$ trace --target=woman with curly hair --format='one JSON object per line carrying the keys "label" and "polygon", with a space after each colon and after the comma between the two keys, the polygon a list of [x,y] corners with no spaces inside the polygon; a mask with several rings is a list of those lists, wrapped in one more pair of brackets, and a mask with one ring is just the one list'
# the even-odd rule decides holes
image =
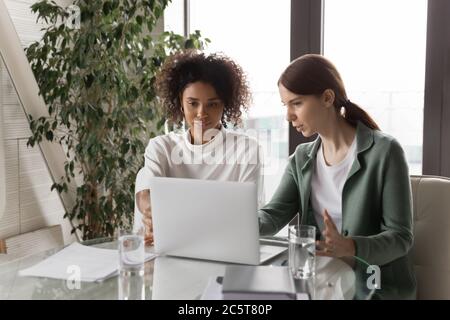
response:
{"label": "woman with curly hair", "polygon": [[135,229],[145,226],[145,240],[147,245],[153,242],[149,179],[155,176],[225,181],[252,182],[257,184],[259,204],[263,202],[263,194],[260,153],[258,143],[244,134],[226,129],[228,123],[237,127],[241,122],[242,110],[247,110],[251,96],[243,69],[225,55],[213,54],[208,55],[192,50],[171,55],[165,62],[156,78],[156,92],[162,103],[166,117],[171,122],[180,124],[184,121],[187,130],[181,134],[173,132],[150,139],[145,152],[145,166],[139,171],[136,181]]}

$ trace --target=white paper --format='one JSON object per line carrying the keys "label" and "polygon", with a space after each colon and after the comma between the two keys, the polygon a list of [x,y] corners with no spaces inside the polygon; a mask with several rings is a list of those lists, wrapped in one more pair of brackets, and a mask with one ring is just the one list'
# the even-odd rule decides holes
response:
{"label": "white paper", "polygon": [[[67,280],[69,277],[74,280],[74,276],[79,276],[81,281],[89,282],[100,281],[112,276],[118,273],[119,259],[118,250],[97,248],[90,246],[85,246],[78,243],[73,243],[55,254],[31,267],[18,272],[20,276],[30,276],[43,277]],[[153,259],[157,255],[145,252],[145,261]]]}

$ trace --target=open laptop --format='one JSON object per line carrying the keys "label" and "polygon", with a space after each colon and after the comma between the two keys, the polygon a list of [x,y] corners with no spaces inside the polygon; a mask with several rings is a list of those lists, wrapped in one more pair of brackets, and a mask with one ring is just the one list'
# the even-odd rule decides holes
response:
{"label": "open laptop", "polygon": [[255,183],[248,183],[157,177],[152,177],[150,183],[155,253],[176,256],[244,264],[257,265],[272,258],[287,249],[282,247],[264,245],[260,247],[259,238],[259,229],[257,213],[257,192]]}

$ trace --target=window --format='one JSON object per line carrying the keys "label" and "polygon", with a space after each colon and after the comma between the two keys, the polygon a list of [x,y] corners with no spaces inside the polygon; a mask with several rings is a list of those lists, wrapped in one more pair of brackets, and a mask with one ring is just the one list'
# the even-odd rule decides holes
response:
{"label": "window", "polygon": [[174,1],[170,1],[164,11],[164,31],[171,31],[178,34],[183,35],[184,33],[184,0],[178,0]]}
{"label": "window", "polygon": [[[245,129],[255,129],[259,136],[259,140],[265,151],[265,197],[269,200],[278,184],[281,174],[284,170],[288,154],[288,127],[278,93],[277,81],[281,73],[290,61],[290,1],[278,1],[274,11],[273,1],[263,0],[248,0],[244,1],[236,0],[190,0],[189,17],[189,31],[200,30],[203,36],[212,40],[205,52],[222,52],[238,63],[248,75],[248,79],[253,95],[253,105],[249,107],[249,112],[245,119]],[[183,7],[178,4],[178,10],[169,7],[165,19],[166,27],[174,28],[178,25]]]}
{"label": "window", "polygon": [[374,119],[383,131],[395,137],[401,144],[405,151],[411,174],[422,174],[423,105],[424,99],[427,11],[427,0],[370,0],[365,1],[351,0],[334,1],[326,0],[324,4],[324,55],[334,63],[340,72],[345,84],[349,98],[365,109]]}

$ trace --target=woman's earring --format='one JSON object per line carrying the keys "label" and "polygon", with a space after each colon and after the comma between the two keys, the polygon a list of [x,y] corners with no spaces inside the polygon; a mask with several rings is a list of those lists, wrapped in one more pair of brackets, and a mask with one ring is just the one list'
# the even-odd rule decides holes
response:
{"label": "woman's earring", "polygon": [[340,110],[340,114],[344,119],[346,116],[346,110],[345,106],[341,106]]}

